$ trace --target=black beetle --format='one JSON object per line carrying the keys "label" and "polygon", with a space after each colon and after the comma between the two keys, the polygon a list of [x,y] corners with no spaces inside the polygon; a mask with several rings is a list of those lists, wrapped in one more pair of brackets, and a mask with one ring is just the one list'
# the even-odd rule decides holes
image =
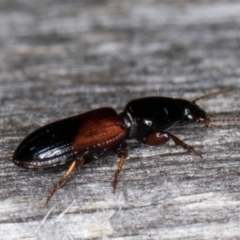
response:
{"label": "black beetle", "polygon": [[156,146],[161,145],[172,139],[176,145],[179,145],[192,154],[202,157],[200,153],[196,152],[192,147],[188,145],[168,131],[174,125],[194,123],[203,123],[207,127],[211,127],[210,119],[204,110],[199,107],[196,103],[200,99],[216,95],[220,93],[228,92],[230,90],[224,90],[217,92],[208,94],[198,98],[193,101],[164,97],[150,97],[135,99],[129,102],[122,113],[117,114],[115,110],[111,108],[102,108],[54,122],[40,128],[33,132],[24,139],[17,148],[13,156],[13,162],[20,167],[38,169],[57,167],[64,164],[69,165],[68,170],[58,183],[54,185],[46,202],[46,205],[53,194],[65,181],[70,174],[77,166],[81,166],[85,163],[99,158],[111,152],[117,153],[120,159],[115,175],[113,185],[113,191],[115,192],[118,177],[128,153],[126,139],[135,139],[143,143]]}

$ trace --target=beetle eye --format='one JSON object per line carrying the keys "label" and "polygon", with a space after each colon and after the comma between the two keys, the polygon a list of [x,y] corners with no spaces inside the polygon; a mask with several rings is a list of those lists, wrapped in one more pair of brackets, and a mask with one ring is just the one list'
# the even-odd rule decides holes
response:
{"label": "beetle eye", "polygon": [[188,121],[193,121],[194,119],[192,114],[188,114],[187,117]]}
{"label": "beetle eye", "polygon": [[194,121],[194,117],[192,113],[190,113],[190,110],[186,108],[184,112],[185,115],[185,119],[189,122],[193,122]]}
{"label": "beetle eye", "polygon": [[187,121],[191,123],[195,122],[199,122],[197,120],[197,118],[194,114],[190,114],[190,112],[187,116]]}

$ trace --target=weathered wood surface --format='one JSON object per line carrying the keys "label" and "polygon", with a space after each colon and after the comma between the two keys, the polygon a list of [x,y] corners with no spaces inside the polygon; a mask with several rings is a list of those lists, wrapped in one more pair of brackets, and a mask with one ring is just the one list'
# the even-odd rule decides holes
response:
{"label": "weathered wood surface", "polygon": [[125,0],[117,1],[12,1],[0,2],[0,166],[0,239],[123,239],[127,240],[150,239],[240,239],[240,188],[239,123],[224,124],[213,130],[208,130],[200,126],[175,129],[172,132],[201,152],[205,158],[199,159],[185,153],[181,148],[177,148],[171,143],[158,148],[148,147],[131,142],[129,155],[120,178],[117,193],[113,196],[111,184],[117,161],[116,156],[111,156],[88,165],[78,172],[55,194],[48,208],[44,208],[44,203],[51,187],[64,172],[34,172],[19,168],[13,165],[10,159],[15,148],[28,133],[42,125],[61,118],[104,106],[111,106],[120,112],[128,101],[133,98],[158,94],[175,97],[185,97],[191,99],[205,93],[233,86],[234,92],[208,100],[203,100],[198,103],[215,117],[240,117],[240,31],[240,1],[129,1]]}

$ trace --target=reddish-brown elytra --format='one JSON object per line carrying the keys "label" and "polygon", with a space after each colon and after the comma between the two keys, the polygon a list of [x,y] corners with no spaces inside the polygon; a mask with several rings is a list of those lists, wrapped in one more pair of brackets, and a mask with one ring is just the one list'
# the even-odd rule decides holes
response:
{"label": "reddish-brown elytra", "polygon": [[85,163],[99,158],[111,152],[117,153],[120,159],[115,175],[113,183],[113,191],[115,192],[118,177],[120,173],[128,152],[126,139],[135,139],[148,145],[158,146],[166,143],[169,139],[173,140],[175,144],[181,146],[191,154],[201,157],[203,156],[167,130],[178,124],[202,123],[207,127],[211,127],[211,120],[204,110],[199,107],[196,102],[201,99],[213,96],[230,91],[231,90],[224,90],[205,95],[191,101],[166,97],[150,97],[135,99],[129,102],[122,113],[118,114],[111,108],[102,108],[54,122],[40,128],[28,135],[20,144],[14,153],[13,158],[13,162],[20,167],[38,169],[51,168],[66,164],[70,165],[67,171],[57,184],[54,185],[46,202],[47,204],[54,193],[66,180],[71,173],[77,166],[81,166]]}

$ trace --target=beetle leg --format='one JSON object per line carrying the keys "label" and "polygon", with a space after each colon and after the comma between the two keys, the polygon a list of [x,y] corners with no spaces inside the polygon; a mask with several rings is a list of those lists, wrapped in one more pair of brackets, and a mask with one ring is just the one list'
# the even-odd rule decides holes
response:
{"label": "beetle leg", "polygon": [[113,193],[115,193],[117,184],[118,177],[122,169],[122,167],[124,163],[126,158],[123,156],[122,156],[119,161],[118,164],[117,170],[115,172],[113,184]]}
{"label": "beetle leg", "polygon": [[187,150],[190,154],[198,156],[198,157],[202,158],[202,155],[196,151],[195,151],[193,147],[190,146],[185,143],[177,137],[168,132],[155,132],[151,134],[143,140],[144,143],[149,145],[156,146],[164,144],[171,139],[172,139],[177,146],[179,146],[178,145]]}
{"label": "beetle leg", "polygon": [[73,162],[72,163],[68,169],[62,177],[52,188],[48,197],[46,201],[45,206],[47,206],[49,201],[53,195],[62,185],[67,179],[76,167],[81,167],[84,163],[84,159],[82,158],[79,159],[81,160],[76,160]]}
{"label": "beetle leg", "polygon": [[126,142],[122,143],[118,148],[117,151],[119,158],[120,156],[120,161],[119,159],[117,170],[115,171],[113,183],[113,193],[115,193],[118,179],[119,175],[121,171],[126,158],[127,158],[128,152],[127,147],[127,143]]}

